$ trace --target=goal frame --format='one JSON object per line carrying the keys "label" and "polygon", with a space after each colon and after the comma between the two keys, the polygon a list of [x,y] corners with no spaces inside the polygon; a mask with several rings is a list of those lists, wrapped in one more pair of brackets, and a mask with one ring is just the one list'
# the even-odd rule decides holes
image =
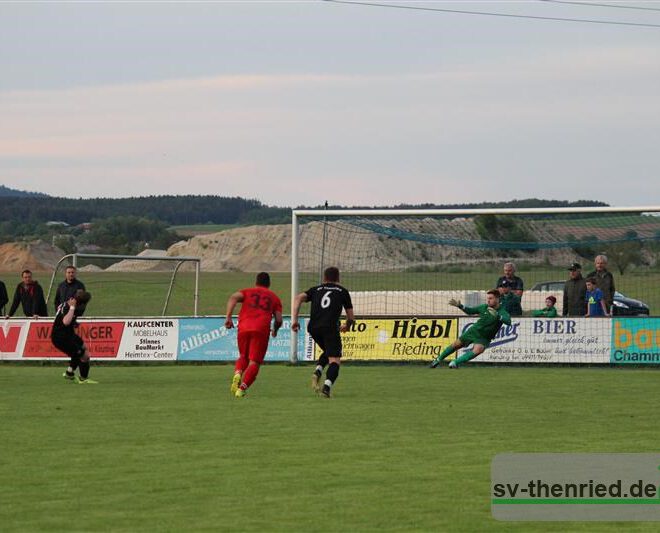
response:
{"label": "goal frame", "polygon": [[[585,214],[660,213],[660,204],[655,206],[601,207],[568,207],[526,208],[487,208],[465,209],[332,209],[292,209],[291,288],[291,310],[299,291],[298,280],[298,260],[299,244],[298,239],[299,219],[307,217],[318,217],[316,218],[343,216],[378,217],[388,216],[395,217],[413,216],[417,217],[430,216],[465,216],[488,215],[520,215]],[[297,348],[298,332],[291,332],[290,362],[294,364],[298,362],[298,352]]]}
{"label": "goal frame", "polygon": [[166,314],[172,291],[176,275],[180,267],[187,262],[192,262],[195,266],[195,281],[193,299],[193,317],[198,317],[199,289],[199,280],[201,268],[201,257],[171,256],[157,256],[153,257],[143,256],[104,254],[82,253],[74,253],[63,256],[58,262],[53,271],[45,300],[48,302],[55,280],[55,278],[60,267],[65,261],[69,260],[70,266],[78,267],[78,258],[93,259],[110,259],[119,261],[124,260],[151,261],[164,261],[177,263],[172,273],[161,316],[166,316]]}

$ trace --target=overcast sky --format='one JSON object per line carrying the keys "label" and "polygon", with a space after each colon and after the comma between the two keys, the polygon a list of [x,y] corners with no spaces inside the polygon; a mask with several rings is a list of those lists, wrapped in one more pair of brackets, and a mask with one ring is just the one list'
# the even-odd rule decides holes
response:
{"label": "overcast sky", "polygon": [[[244,2],[155,3],[0,3],[0,185],[70,197],[119,197],[159,194],[213,194],[254,198],[273,206],[317,205],[326,200],[343,206],[496,201],[533,197],[549,199],[596,199],[620,206],[659,204],[660,194],[660,29],[478,16],[321,2]],[[530,15],[660,24],[660,2],[620,2],[616,5],[651,7],[658,11],[582,6],[529,0],[521,2],[396,2],[401,5]]]}

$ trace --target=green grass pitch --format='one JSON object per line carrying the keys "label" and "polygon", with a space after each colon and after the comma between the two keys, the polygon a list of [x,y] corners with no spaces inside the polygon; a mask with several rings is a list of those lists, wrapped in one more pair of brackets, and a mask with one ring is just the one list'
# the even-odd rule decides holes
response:
{"label": "green grass pitch", "polygon": [[633,369],[469,367],[458,371],[429,370],[422,366],[343,366],[333,399],[318,398],[308,389],[311,366],[265,365],[248,397],[238,401],[228,395],[232,366],[93,366],[91,376],[101,384],[80,386],[61,379],[62,366],[22,366],[3,363],[0,367],[0,530],[5,531],[443,531],[619,531],[657,531],[657,524],[551,523],[502,523],[491,519],[489,501],[490,460],[498,452],[657,452],[658,372]]}

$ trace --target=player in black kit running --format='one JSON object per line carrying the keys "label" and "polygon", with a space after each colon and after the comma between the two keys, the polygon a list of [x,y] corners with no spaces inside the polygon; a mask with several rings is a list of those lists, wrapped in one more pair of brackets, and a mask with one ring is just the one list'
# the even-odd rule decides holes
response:
{"label": "player in black kit running", "polygon": [[[89,379],[90,359],[89,352],[81,337],[75,331],[77,324],[76,319],[90,300],[91,294],[79,288],[76,292],[74,297],[70,298],[59,306],[52,326],[51,341],[56,348],[69,356],[71,360],[63,376],[67,379],[82,384],[96,384],[96,381]],[[75,371],[78,367],[80,376],[76,380]]]}
{"label": "player in black kit running", "polygon": [[[297,295],[295,299],[292,315],[292,331],[299,331],[300,327],[298,317],[301,305],[306,302],[311,302],[310,319],[308,325],[308,332],[322,351],[312,377],[312,385],[315,391],[320,391],[326,397],[330,397],[330,391],[338,376],[340,361],[342,354],[342,345],[340,332],[347,332],[354,322],[353,306],[349,292],[339,284],[339,270],[335,267],[328,267],[324,272],[323,283]],[[329,363],[325,381],[320,388],[323,369]],[[346,322],[340,325],[340,317],[342,310],[346,311]]]}

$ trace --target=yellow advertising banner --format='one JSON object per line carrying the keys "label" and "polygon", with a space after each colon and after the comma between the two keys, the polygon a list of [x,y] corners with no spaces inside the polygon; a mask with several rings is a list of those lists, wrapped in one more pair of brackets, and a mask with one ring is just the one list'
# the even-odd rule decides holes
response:
{"label": "yellow advertising banner", "polygon": [[[456,340],[458,333],[458,319],[443,319],[388,318],[386,319],[372,319],[356,320],[350,331],[342,334],[343,360],[380,360],[403,361],[430,361],[440,354],[444,348]],[[314,358],[318,358],[321,350],[315,345],[314,350]]]}

